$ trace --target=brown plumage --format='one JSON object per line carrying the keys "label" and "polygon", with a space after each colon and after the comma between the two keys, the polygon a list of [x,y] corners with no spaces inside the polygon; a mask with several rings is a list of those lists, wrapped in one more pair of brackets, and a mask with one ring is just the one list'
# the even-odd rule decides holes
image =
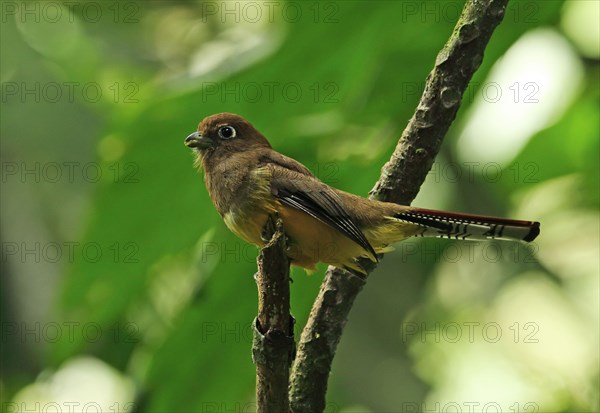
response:
{"label": "brown plumage", "polygon": [[331,187],[320,181],[302,164],[273,150],[267,139],[242,117],[227,112],[206,117],[198,126],[198,130],[187,137],[184,144],[196,150],[200,166],[204,171],[206,187],[217,210],[230,230],[243,239],[258,246],[264,246],[262,233],[269,215],[276,213],[281,217],[288,240],[288,254],[293,264],[312,270],[317,262],[324,262],[339,267],[366,273],[355,258],[364,257],[377,261],[376,255],[388,250],[389,245],[415,235],[444,237],[460,239],[504,239],[532,241],[539,232],[539,223],[421,209],[363,198]]}

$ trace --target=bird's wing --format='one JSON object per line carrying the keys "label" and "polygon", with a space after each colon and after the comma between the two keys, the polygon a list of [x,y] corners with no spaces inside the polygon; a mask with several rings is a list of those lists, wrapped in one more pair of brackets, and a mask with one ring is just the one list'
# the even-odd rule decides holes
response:
{"label": "bird's wing", "polygon": [[339,231],[347,237],[355,242],[371,255],[373,260],[377,260],[375,251],[356,223],[348,213],[340,196],[331,188],[317,179],[300,163],[283,155],[274,152],[274,155],[262,159],[263,167],[269,168],[271,177],[271,192],[281,203],[301,211]]}

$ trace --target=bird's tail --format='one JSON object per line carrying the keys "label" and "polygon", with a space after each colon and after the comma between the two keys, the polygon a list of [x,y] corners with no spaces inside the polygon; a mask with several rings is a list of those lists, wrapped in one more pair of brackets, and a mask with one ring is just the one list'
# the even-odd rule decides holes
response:
{"label": "bird's tail", "polygon": [[540,232],[540,223],[533,221],[524,221],[493,217],[441,211],[418,208],[411,208],[395,215],[394,218],[417,225],[422,228],[414,235],[421,237],[436,237],[453,239],[480,240],[491,239],[533,241]]}

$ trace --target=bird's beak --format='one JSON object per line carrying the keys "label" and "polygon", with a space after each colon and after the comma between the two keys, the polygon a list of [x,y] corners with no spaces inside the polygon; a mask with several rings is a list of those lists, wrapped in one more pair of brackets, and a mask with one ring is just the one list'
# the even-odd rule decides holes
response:
{"label": "bird's beak", "polygon": [[213,140],[207,137],[203,136],[198,132],[195,132],[186,137],[184,144],[188,147],[192,148],[196,148],[200,150],[210,148],[214,146]]}

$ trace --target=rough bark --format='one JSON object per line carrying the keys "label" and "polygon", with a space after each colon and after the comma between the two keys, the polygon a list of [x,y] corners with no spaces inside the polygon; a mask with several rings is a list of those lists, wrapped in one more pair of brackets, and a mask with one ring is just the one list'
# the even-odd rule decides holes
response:
{"label": "rough bark", "polygon": [[[482,61],[485,48],[494,30],[503,19],[508,0],[468,0],[450,38],[436,58],[435,65],[427,79],[425,89],[415,112],[401,136],[392,157],[382,168],[381,176],[370,193],[370,198],[409,205],[417,194],[429,171],[440,148],[442,141],[457,113],[464,93],[470,80]],[[319,293],[301,336],[291,378],[290,407],[294,413],[314,413],[324,411],[328,379],[335,352],[354,301],[366,282],[363,278],[335,268],[329,267]]]}
{"label": "rough bark", "polygon": [[290,313],[289,263],[285,250],[286,246],[281,219],[270,218],[264,231],[271,241],[262,249],[257,259],[258,271],[255,277],[258,289],[258,315],[253,324],[254,334],[252,352],[257,374],[256,387],[257,413],[289,412],[288,392],[289,372],[295,349],[293,333],[293,322]]}

